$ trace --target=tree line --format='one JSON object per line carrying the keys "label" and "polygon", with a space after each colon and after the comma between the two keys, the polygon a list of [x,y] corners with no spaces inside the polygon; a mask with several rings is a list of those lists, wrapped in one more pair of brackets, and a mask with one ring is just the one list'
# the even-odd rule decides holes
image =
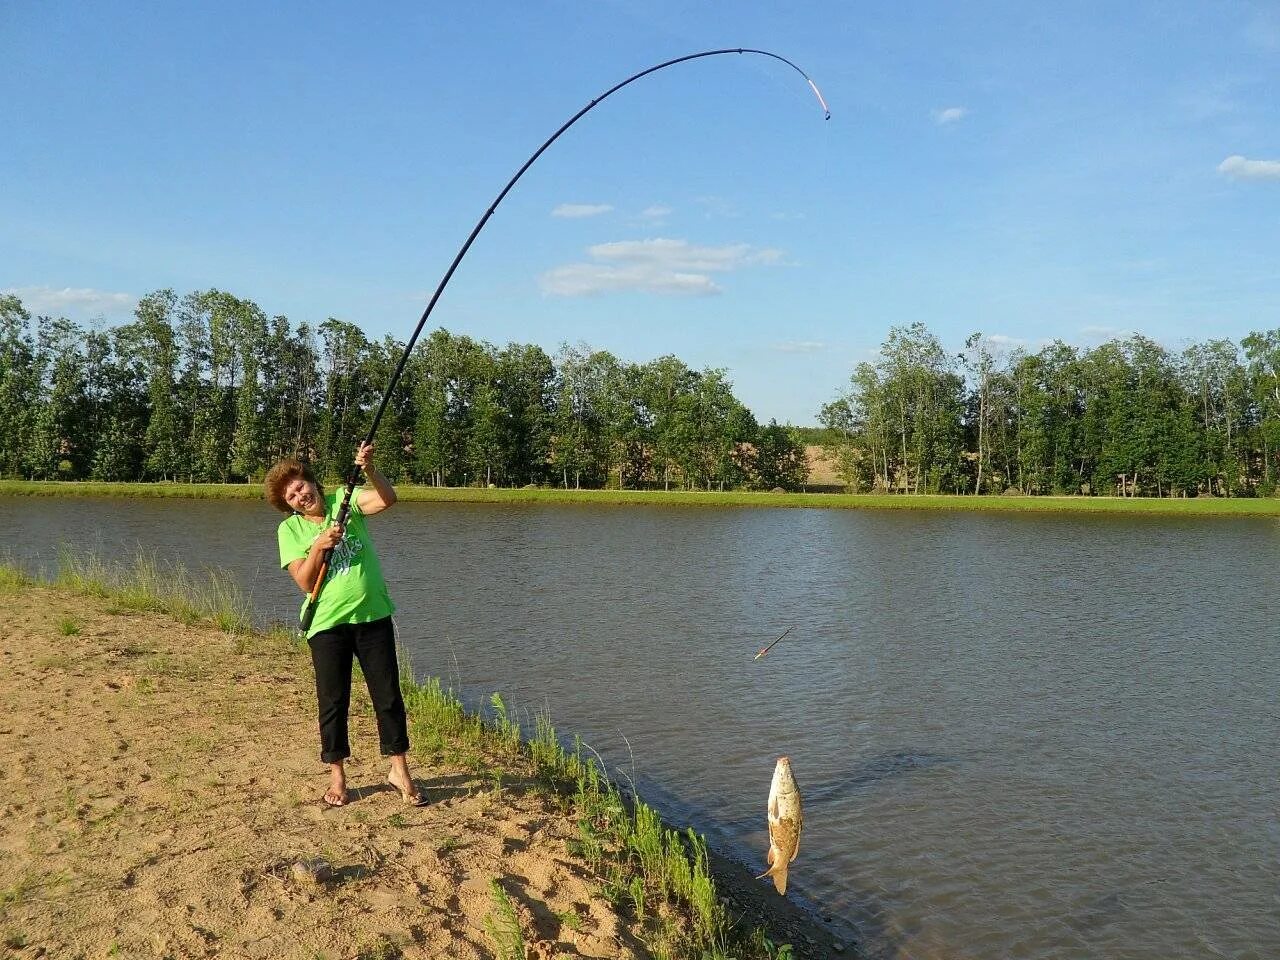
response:
{"label": "tree line", "polygon": [[909,493],[995,493],[1145,496],[1268,496],[1276,493],[1280,450],[1280,330],[1249,334],[1238,346],[1228,339],[1214,339],[1174,352],[1139,334],[1082,350],[1057,340],[1035,351],[1023,348],[1003,351],[975,332],[958,355],[949,354],[923,323],[892,328],[875,361],[857,365],[847,386],[821,412],[825,441],[843,479],[854,489]]}
{"label": "tree line", "polygon": [[[7,420],[0,437],[0,475],[8,478],[230,482],[258,480],[277,459],[290,456],[309,460],[323,478],[343,475],[406,346],[390,336],[371,341],[356,325],[332,317],[315,326],[267,316],[257,304],[216,289],[179,296],[166,288],[140,299],[132,321],[103,329],[87,329],[64,317],[31,316],[17,296],[0,296],[0,407]],[[693,370],[672,355],[637,365],[585,346],[563,346],[554,358],[536,345],[510,343],[502,348],[439,328],[415,345],[375,436],[380,468],[393,480],[439,485],[561,485],[566,487],[801,488],[808,473],[803,446],[790,426],[760,424],[735,395],[723,369]]]}

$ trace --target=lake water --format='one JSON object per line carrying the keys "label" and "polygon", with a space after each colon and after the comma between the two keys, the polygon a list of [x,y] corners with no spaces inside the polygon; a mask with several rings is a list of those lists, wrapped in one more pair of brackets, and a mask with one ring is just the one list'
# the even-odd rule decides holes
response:
{"label": "lake water", "polygon": [[[495,690],[526,711],[547,707],[561,732],[580,734],[664,812],[705,832],[715,847],[763,871],[765,802],[776,756],[789,755],[806,803],[806,829],[791,875],[792,888],[878,959],[1280,957],[1280,722],[1276,584],[1280,563],[1280,524],[1273,520],[1018,516],[900,512],[404,504],[369,522],[395,597],[400,635],[418,674],[440,674],[476,703]],[[60,540],[98,551],[132,553],[139,543],[197,568],[210,557],[244,584],[263,618],[293,619],[301,596],[275,563],[275,513],[261,504],[129,500],[0,498],[0,535],[12,555],[32,563],[50,563]],[[793,631],[760,662],[752,655],[789,626]]]}

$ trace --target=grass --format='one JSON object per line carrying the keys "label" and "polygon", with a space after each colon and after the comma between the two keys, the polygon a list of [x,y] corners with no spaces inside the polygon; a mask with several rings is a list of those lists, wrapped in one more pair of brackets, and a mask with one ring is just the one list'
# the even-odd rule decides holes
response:
{"label": "grass", "polygon": [[73,592],[105,599],[118,610],[163,613],[186,624],[209,623],[226,633],[247,634],[253,628],[249,600],[230,577],[217,571],[210,571],[205,579],[195,579],[180,562],[159,562],[153,554],[140,550],[128,561],[108,560],[95,553],[77,553],[63,547],[59,552],[58,571],[52,581],[54,585]]}
{"label": "grass", "polygon": [[0,591],[8,591],[17,590],[34,584],[34,579],[15,563],[11,561],[1,561],[0,566]]}
{"label": "grass", "polygon": [[[901,495],[835,493],[775,493],[742,491],[568,490],[557,488],[442,488],[398,484],[397,493],[401,501],[488,503],[525,503],[707,507],[793,507],[843,509],[1073,513],[1080,512],[1231,516],[1248,515],[1280,516],[1280,498],[1126,498],[1105,496]],[[262,499],[262,491],[259,483],[231,484],[124,483],[0,480],[0,496],[94,496],[202,499]]]}
{"label": "grass", "polygon": [[[489,701],[489,719],[467,712],[458,697],[435,677],[416,684],[406,668],[401,678],[412,741],[435,753],[454,744],[459,752],[449,759],[468,758],[478,753],[489,756],[488,769],[495,769],[494,757],[526,757],[543,788],[569,802],[580,831],[569,852],[581,857],[602,881],[603,895],[633,915],[655,955],[712,959],[729,957],[728,918],[711,876],[706,841],[692,830],[678,831],[665,827],[655,810],[637,797],[625,794],[607,777],[596,757],[585,755],[583,742],[575,738],[572,750],[564,749],[549,718],[543,712],[534,717],[532,733],[526,741],[513,711],[496,692]],[[501,957],[502,940],[494,938]]]}
{"label": "grass", "polygon": [[490,892],[494,911],[485,919],[484,926],[487,934],[493,943],[497,960],[526,960],[526,950],[520,923],[513,903],[497,878],[490,880]]}

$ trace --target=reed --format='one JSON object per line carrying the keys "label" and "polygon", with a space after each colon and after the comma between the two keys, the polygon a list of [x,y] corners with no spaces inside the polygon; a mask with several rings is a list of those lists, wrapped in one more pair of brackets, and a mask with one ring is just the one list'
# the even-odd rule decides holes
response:
{"label": "reed", "polygon": [[230,576],[217,571],[209,571],[205,579],[194,578],[180,561],[161,562],[153,554],[140,549],[128,560],[108,559],[94,552],[77,552],[63,545],[59,550],[57,571],[51,584],[70,591],[107,600],[122,609],[165,614],[187,624],[206,622],[227,633],[244,635],[252,630],[251,606],[247,598]]}

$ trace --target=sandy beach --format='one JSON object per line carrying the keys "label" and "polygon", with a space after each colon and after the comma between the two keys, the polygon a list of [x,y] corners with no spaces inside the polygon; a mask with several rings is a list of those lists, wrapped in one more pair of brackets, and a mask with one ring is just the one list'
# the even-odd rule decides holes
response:
{"label": "sandy beach", "polygon": [[[42,586],[5,587],[6,620],[1,641],[6,712],[0,726],[3,816],[0,820],[0,944],[15,957],[481,958],[506,957],[517,940],[528,957],[648,958],[643,921],[600,894],[601,878],[569,850],[578,831],[571,806],[504,757],[500,767],[450,767],[437,756],[414,757],[414,774],[432,802],[423,808],[407,807],[386,781],[367,700],[359,689],[352,717],[351,804],[333,810],[320,804],[326,773],[316,754],[313,692],[308,655],[279,637],[233,635]],[[739,931],[763,927],[774,944],[793,943],[795,957],[854,955],[815,918],[782,899],[740,865],[716,860],[716,881]]]}

